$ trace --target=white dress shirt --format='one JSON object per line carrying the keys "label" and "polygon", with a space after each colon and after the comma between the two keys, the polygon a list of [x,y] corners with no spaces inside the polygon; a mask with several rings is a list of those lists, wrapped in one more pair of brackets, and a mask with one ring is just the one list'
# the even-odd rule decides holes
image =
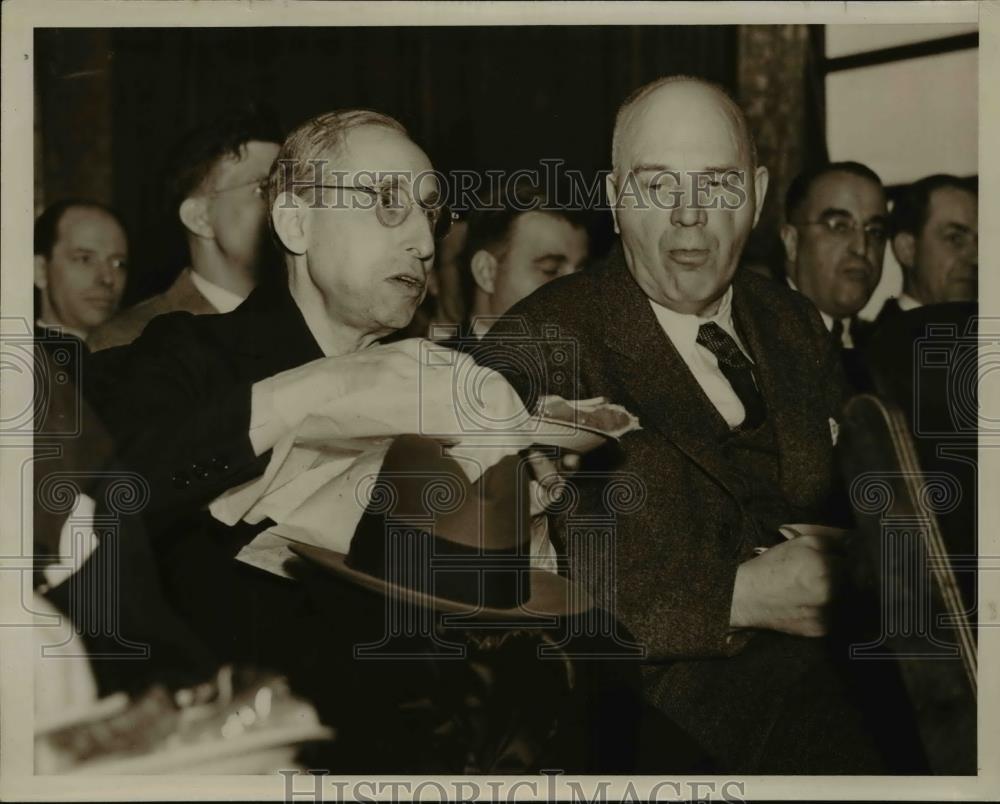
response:
{"label": "white dress shirt", "polygon": [[725,293],[715,314],[707,317],[679,313],[650,300],[653,311],[661,327],[676,349],[706,395],[730,427],[736,427],[744,420],[746,413],[739,398],[719,367],[717,359],[709,349],[696,342],[699,328],[703,323],[714,322],[733,338],[741,350],[750,359],[749,353],[736,332],[732,317],[732,287]]}
{"label": "white dress shirt", "polygon": [[[279,383],[276,375],[257,382],[252,388],[251,413],[249,432],[250,439],[257,453],[258,434],[270,431],[276,434],[262,436],[272,443],[281,437],[295,430],[304,417],[312,412],[302,406],[308,401],[290,394]],[[558,574],[558,555],[549,535],[548,517],[545,513],[531,517],[530,528],[530,567]]]}
{"label": "white dress shirt", "polygon": [[919,308],[924,305],[916,299],[905,292],[900,294],[897,300],[899,306],[902,311],[907,311]]}
{"label": "white dress shirt", "polygon": [[192,269],[190,273],[191,279],[197,289],[212,305],[220,313],[226,313],[234,311],[246,298],[210,281]]}

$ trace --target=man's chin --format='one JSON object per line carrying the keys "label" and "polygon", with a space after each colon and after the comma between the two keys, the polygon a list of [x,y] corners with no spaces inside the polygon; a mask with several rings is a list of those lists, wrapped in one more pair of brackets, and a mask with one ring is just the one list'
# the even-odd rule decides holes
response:
{"label": "man's chin", "polygon": [[956,302],[973,302],[978,301],[978,283],[967,281],[958,281],[950,283],[946,300]]}
{"label": "man's chin", "polygon": [[412,306],[408,306],[404,309],[398,309],[390,311],[380,317],[380,322],[384,327],[389,328],[394,332],[405,328],[411,324],[417,309],[417,305]]}

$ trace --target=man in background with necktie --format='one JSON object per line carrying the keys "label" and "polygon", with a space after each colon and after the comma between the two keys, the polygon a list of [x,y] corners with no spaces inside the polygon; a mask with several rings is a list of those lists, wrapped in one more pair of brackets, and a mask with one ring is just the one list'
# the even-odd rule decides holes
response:
{"label": "man in background with necktie", "polygon": [[[497,365],[531,407],[545,393],[576,399],[604,396],[636,413],[643,428],[586,457],[577,507],[564,516],[562,546],[574,544],[573,523],[615,520],[614,537],[602,548],[611,554],[594,561],[593,550],[568,548],[569,572],[588,587],[645,651],[642,668],[644,698],[691,734],[711,755],[719,773],[880,773],[885,768],[865,715],[852,699],[825,640],[836,595],[844,532],[788,523],[835,523],[846,512],[834,510],[836,422],[844,395],[836,352],[817,309],[802,294],[736,267],[767,192],[768,170],[759,165],[744,113],[721,89],[698,79],[671,76],[641,88],[622,104],[616,120],[607,190],[620,242],[604,266],[555,280],[512,308],[507,317],[522,323],[531,337],[508,340],[491,331]],[[615,496],[590,487],[589,467],[642,479],[641,502],[614,511]],[[566,343],[574,344],[575,365],[567,371]]]}
{"label": "man in background with necktie", "polygon": [[888,234],[888,215],[885,191],[878,175],[865,165],[855,162],[837,162],[802,173],[791,182],[785,197],[785,223],[780,230],[786,256],[785,273],[787,283],[815,304],[836,348],[840,354],[845,374],[853,391],[868,390],[869,382],[862,353],[871,325],[861,321],[856,314],[868,303],[880,280]]}

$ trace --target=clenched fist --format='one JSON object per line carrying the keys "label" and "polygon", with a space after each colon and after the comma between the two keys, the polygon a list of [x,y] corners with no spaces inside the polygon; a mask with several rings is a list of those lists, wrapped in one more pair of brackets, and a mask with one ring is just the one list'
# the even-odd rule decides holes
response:
{"label": "clenched fist", "polygon": [[737,629],[750,628],[774,630],[798,636],[817,637],[826,635],[828,627],[828,611],[843,574],[844,538],[832,531],[826,535],[805,534],[773,547],[739,566],[736,577],[731,612],[731,626]]}

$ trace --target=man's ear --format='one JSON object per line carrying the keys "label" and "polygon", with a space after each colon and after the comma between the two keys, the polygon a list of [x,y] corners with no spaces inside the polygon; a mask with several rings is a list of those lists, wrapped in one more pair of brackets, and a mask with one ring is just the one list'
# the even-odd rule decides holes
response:
{"label": "man's ear", "polygon": [[214,239],[215,233],[208,219],[206,199],[202,196],[193,196],[185,199],[179,207],[179,218],[186,229],[196,236],[208,239]]}
{"label": "man's ear", "polygon": [[797,249],[798,231],[795,226],[789,223],[783,223],[779,231],[781,240],[783,244],[787,263],[795,266],[797,258]]}
{"label": "man's ear", "polygon": [[910,270],[914,264],[915,254],[915,238],[913,234],[908,232],[899,232],[892,239],[891,244],[893,253],[897,261],[904,270]]}
{"label": "man's ear", "polygon": [[615,233],[620,235],[620,230],[617,218],[617,208],[618,190],[613,171],[605,177],[605,187],[609,205],[612,215]]}
{"label": "man's ear", "polygon": [[485,249],[480,249],[473,256],[470,263],[471,274],[478,288],[488,295],[492,295],[495,290],[496,275],[498,266],[496,257]]}
{"label": "man's ear", "polygon": [[755,210],[753,222],[753,226],[756,226],[762,211],[769,184],[769,174],[766,166],[759,166],[755,169],[754,176]]}
{"label": "man's ear", "polygon": [[47,259],[42,255],[34,255],[34,286],[42,292],[47,288]]}
{"label": "man's ear", "polygon": [[290,253],[297,255],[306,253],[309,236],[310,217],[308,208],[304,200],[295,194],[287,191],[282,193],[276,198],[271,210],[271,214],[274,230],[282,244]]}

